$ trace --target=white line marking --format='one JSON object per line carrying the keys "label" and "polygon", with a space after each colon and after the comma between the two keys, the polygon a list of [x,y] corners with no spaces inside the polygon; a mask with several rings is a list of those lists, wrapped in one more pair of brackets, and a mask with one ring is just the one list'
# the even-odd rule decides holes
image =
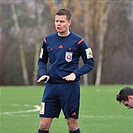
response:
{"label": "white line marking", "polygon": [[[34,109],[28,110],[19,111],[9,112],[5,112],[1,113],[4,115],[15,114],[27,113],[36,112],[40,110],[40,106],[36,105],[33,105]],[[23,106],[28,107],[32,105],[30,105],[26,104]],[[13,106],[21,106],[19,104],[15,104],[17,105],[13,104]]]}
{"label": "white line marking", "polygon": [[[4,115],[8,115],[17,114],[28,113],[40,111],[40,106],[36,105],[31,105],[25,104],[22,106],[27,107],[33,107],[33,109],[20,111],[8,112],[4,112],[0,114]],[[121,116],[107,115],[102,115],[104,116],[100,115],[79,115],[79,118],[125,118],[125,116]],[[23,105],[17,104],[12,104],[12,106],[21,106]],[[62,118],[63,117],[64,119],[64,116],[61,112],[60,117]],[[131,116],[126,116],[126,118],[131,118]]]}
{"label": "white line marking", "polygon": [[[106,115],[104,116],[100,115],[102,116],[98,115],[100,116],[94,115],[96,116],[92,115],[81,115],[78,117],[85,118],[125,118],[125,116],[119,116],[107,115],[109,116]],[[126,116],[126,118],[131,118],[131,116]]]}

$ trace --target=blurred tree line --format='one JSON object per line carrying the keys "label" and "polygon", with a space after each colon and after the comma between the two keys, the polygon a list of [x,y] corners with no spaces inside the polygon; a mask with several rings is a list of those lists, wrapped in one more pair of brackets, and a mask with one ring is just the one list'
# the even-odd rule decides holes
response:
{"label": "blurred tree line", "polygon": [[[45,36],[54,32],[55,32],[54,23],[54,14],[57,9],[64,7],[69,8],[72,12],[73,16],[72,21],[71,30],[78,34],[82,36],[92,49],[94,58],[95,65],[94,70],[87,74],[81,77],[81,84],[86,84],[84,85],[93,84],[97,85],[104,84],[133,84],[133,3],[132,1],[98,0],[33,0],[2,0],[0,3],[0,85],[36,85],[36,81],[39,76],[37,68],[37,62],[39,55],[43,39]],[[81,60],[79,66],[83,65]]]}

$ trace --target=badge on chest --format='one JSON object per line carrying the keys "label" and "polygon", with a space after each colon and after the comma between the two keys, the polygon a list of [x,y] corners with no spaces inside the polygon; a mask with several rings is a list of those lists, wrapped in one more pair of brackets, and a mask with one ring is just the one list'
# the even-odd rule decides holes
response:
{"label": "badge on chest", "polygon": [[65,60],[68,62],[71,62],[72,61],[72,57],[73,53],[71,52],[66,52],[65,56]]}

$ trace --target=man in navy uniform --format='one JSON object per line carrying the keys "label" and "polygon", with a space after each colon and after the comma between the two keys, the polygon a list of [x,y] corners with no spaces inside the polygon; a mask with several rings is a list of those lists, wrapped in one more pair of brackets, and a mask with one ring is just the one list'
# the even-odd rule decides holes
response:
{"label": "man in navy uniform", "polygon": [[[80,133],[79,125],[78,124],[78,120],[80,100],[80,86],[79,79],[80,81],[80,76],[89,72],[93,69],[94,65],[93,59],[92,52],[91,48],[86,44],[83,38],[76,34],[71,31],[70,31],[69,27],[71,24],[71,13],[69,9],[59,9],[55,14],[55,27],[57,32],[47,36],[44,40],[42,46],[40,56],[38,62],[38,68],[40,75],[40,77],[37,82],[46,81],[46,86],[43,94],[40,112],[40,123],[38,133],[49,133],[49,131],[53,118],[58,118],[61,110],[61,108],[63,112],[68,125],[69,131],[69,133]],[[78,67],[79,59],[81,55],[84,65],[80,68]],[[47,66],[48,60],[49,58],[49,68],[47,71]]]}

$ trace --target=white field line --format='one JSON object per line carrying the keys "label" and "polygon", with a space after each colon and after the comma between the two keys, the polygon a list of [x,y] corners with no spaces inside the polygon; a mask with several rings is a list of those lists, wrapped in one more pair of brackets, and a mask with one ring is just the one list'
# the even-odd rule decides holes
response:
{"label": "white field line", "polygon": [[107,115],[102,115],[104,116],[100,115],[81,115],[78,117],[83,118],[131,118],[131,116],[121,116]]}
{"label": "white field line", "polygon": [[[17,114],[28,113],[35,112],[39,112],[40,108],[40,106],[36,105],[32,105],[24,104],[24,107],[33,107],[33,109],[27,110],[18,111],[10,112],[6,112],[0,113],[3,115],[10,115]],[[123,116],[106,115],[79,115],[79,118],[125,118],[124,114]],[[12,104],[12,106],[22,106],[19,104]],[[60,117],[64,117],[64,116],[61,112]],[[126,116],[126,118],[131,118],[131,116]]]}
{"label": "white field line", "polygon": [[[16,114],[27,113],[36,112],[40,110],[40,106],[36,105],[33,105],[33,109],[27,110],[18,111],[10,112],[3,112],[2,115]],[[21,106],[18,104],[11,104],[14,106]],[[32,105],[25,104],[24,106],[27,107]]]}

